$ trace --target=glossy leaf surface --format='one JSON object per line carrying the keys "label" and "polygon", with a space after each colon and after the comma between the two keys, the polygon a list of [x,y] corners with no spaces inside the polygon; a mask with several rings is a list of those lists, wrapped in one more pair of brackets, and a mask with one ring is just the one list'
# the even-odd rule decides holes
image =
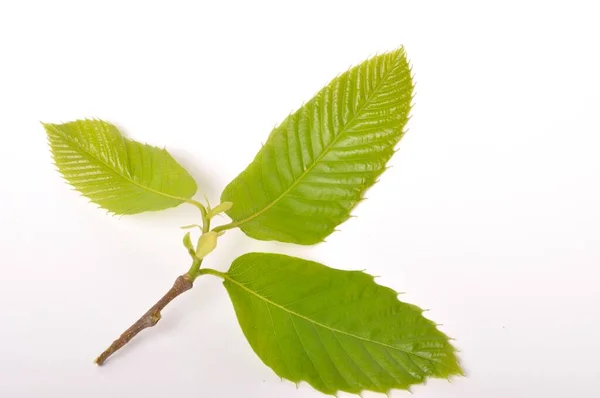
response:
{"label": "glossy leaf surface", "polygon": [[115,214],[133,214],[147,211],[160,210],[179,205],[192,197],[198,188],[195,181],[185,169],[177,163],[166,150],[140,143],[123,137],[116,127],[109,123],[98,120],[81,120],[62,124],[44,124],[55,163],[64,177],[72,186],[99,206]]}
{"label": "glossy leaf surface", "polygon": [[233,207],[227,213],[238,227],[251,237],[263,240],[275,240],[303,244],[313,244],[321,241],[350,216],[351,210],[361,199],[366,189],[372,185],[383,171],[404,131],[404,127],[408,119],[413,88],[410,69],[403,49],[374,57],[340,75],[301,108],[289,116],[272,131],[268,139],[251,164],[227,186],[220,200],[234,202]]}
{"label": "glossy leaf surface", "polygon": [[305,381],[319,391],[330,394],[342,391],[357,393],[363,390],[386,392],[392,389],[406,389],[411,385],[424,382],[427,377],[445,378],[462,373],[453,349],[445,334],[437,330],[435,324],[423,316],[422,310],[413,305],[398,301],[396,292],[375,283],[373,277],[362,272],[336,270],[314,262],[278,254],[250,253],[237,258],[224,278],[224,284],[232,300],[239,322],[248,341],[259,357],[281,377],[296,382]]}

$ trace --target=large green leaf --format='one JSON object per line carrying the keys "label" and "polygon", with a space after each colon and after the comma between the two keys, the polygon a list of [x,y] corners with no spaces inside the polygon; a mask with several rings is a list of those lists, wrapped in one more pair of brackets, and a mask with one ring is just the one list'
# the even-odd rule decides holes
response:
{"label": "large green leaf", "polygon": [[124,138],[114,125],[98,120],[80,120],[63,124],[44,124],[53,156],[58,169],[70,184],[93,202],[115,214],[133,214],[147,211],[160,210],[179,205],[192,197],[197,189],[195,181],[185,169],[177,163],[166,150],[140,143]]}
{"label": "large green leaf", "polygon": [[306,381],[319,391],[332,394],[338,391],[357,393],[363,390],[386,392],[392,389],[406,389],[411,385],[424,382],[427,377],[447,378],[452,375],[462,374],[455,352],[446,335],[436,329],[436,325],[422,315],[422,310],[413,305],[398,301],[396,292],[375,283],[372,276],[362,272],[336,270],[314,262],[278,254],[250,253],[236,259],[227,273],[222,275],[225,286],[232,300],[238,319],[245,335],[256,354],[280,376],[295,382]]}
{"label": "large green leaf", "polygon": [[410,69],[403,48],[392,52],[377,56],[340,75],[300,109],[286,118],[283,123],[272,131],[268,139],[251,164],[227,186],[220,200],[235,203],[227,213],[233,220],[232,226],[237,226],[251,237],[263,240],[275,240],[303,244],[313,244],[321,241],[350,216],[350,211],[361,199],[366,189],[372,185],[383,171],[404,131],[404,126],[408,119],[413,88]]}

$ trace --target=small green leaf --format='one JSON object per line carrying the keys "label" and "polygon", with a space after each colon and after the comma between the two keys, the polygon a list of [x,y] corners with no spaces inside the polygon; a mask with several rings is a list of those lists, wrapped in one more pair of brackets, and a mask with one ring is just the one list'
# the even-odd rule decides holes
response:
{"label": "small green leaf", "polygon": [[189,229],[200,228],[198,229],[202,230],[202,226],[198,224],[191,224],[189,225],[181,226],[180,229]]}
{"label": "small green leaf", "polygon": [[305,381],[321,392],[332,394],[341,391],[356,393],[367,390],[385,393],[392,389],[407,389],[410,385],[422,383],[429,377],[447,378],[452,375],[462,374],[454,349],[446,335],[439,331],[434,323],[424,317],[419,307],[398,301],[396,292],[375,283],[373,277],[362,272],[336,270],[315,262],[277,254],[250,253],[236,259],[226,274],[214,272],[224,278],[224,284],[231,298],[241,327],[250,344],[259,357],[281,377],[296,382]]}
{"label": "small green leaf", "polygon": [[191,232],[187,232],[184,236],[183,240],[183,244],[186,248],[191,256],[195,257],[195,249],[191,240],[190,233]]}
{"label": "small green leaf", "polygon": [[340,75],[301,108],[289,116],[272,131],[268,139],[251,164],[227,186],[220,200],[234,202],[235,206],[226,213],[233,219],[232,226],[237,226],[250,237],[263,240],[275,240],[303,244],[313,244],[321,241],[350,216],[350,212],[361,199],[366,189],[374,184],[394,152],[395,146],[403,135],[410,108],[413,87],[410,68],[403,48],[374,57]]}
{"label": "small green leaf", "polygon": [[233,202],[222,202],[213,209],[211,209],[208,213],[208,218],[210,219],[223,212],[225,212],[229,210],[233,206]]}
{"label": "small green leaf", "polygon": [[148,211],[160,210],[179,205],[192,197],[197,189],[195,181],[185,169],[177,163],[166,150],[140,143],[123,137],[115,126],[100,120],[79,120],[63,124],[44,124],[53,156],[58,169],[70,184],[93,202],[115,214],[132,214]]}

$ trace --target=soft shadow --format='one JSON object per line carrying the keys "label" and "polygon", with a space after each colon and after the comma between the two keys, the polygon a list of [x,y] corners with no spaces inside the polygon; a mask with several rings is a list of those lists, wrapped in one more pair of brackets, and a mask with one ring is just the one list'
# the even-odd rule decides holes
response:
{"label": "soft shadow", "polygon": [[213,206],[217,205],[219,202],[220,189],[222,189],[220,182],[217,179],[218,173],[209,164],[205,163],[200,159],[184,149],[172,148],[167,149],[172,155],[192,176],[196,180],[198,187],[198,191],[196,196],[204,201],[203,195],[207,196]]}

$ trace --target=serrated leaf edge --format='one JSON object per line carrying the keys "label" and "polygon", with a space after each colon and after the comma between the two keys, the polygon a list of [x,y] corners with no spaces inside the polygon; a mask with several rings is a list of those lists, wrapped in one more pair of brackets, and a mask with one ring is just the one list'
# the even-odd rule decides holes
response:
{"label": "serrated leaf edge", "polygon": [[[267,205],[259,211],[252,215],[240,220],[232,222],[229,227],[238,227],[258,217],[274,206],[298,185],[307,174],[311,172],[328,153],[330,150],[344,134],[342,129],[338,134],[323,150],[321,154],[314,160],[310,166],[306,168],[290,186]],[[409,67],[409,77],[412,83],[412,88],[411,99],[407,113],[408,114],[406,124],[411,119],[410,112],[412,110],[414,97],[414,86],[412,67],[411,63],[406,56],[406,52],[403,45],[398,50],[398,57],[404,57]],[[377,91],[383,83],[385,79],[395,68],[392,68],[387,71],[373,91]],[[361,110],[366,107],[369,102],[368,100],[361,107],[361,109],[356,111],[352,119],[346,122],[346,126],[350,124]],[[404,128],[398,140],[398,144],[408,130]],[[386,166],[379,174],[380,175],[392,166]],[[367,186],[362,186],[368,188],[363,192],[363,196],[373,185]],[[363,197],[357,201],[356,205],[367,198]],[[368,62],[376,56],[369,58],[362,62]],[[348,221],[349,215],[342,222]],[[349,70],[353,69],[350,66]],[[289,113],[293,114],[295,111]]]}
{"label": "serrated leaf edge", "polygon": [[[311,323],[329,330],[332,332],[342,334],[367,342],[383,346],[384,347],[402,352],[408,355],[413,355],[422,359],[433,362],[452,371],[453,373],[446,377],[449,381],[451,376],[465,376],[464,372],[460,367],[456,368],[448,365],[435,359],[430,358],[383,343],[365,338],[354,334],[336,329],[311,319],[272,301],[248,288],[230,277],[228,273],[217,273],[225,281],[222,283],[230,282],[263,301],[288,313]],[[386,286],[381,285],[375,282],[375,277],[363,271],[355,271],[370,277],[373,283],[384,288],[392,290],[397,295],[404,294],[395,291]],[[394,390],[411,391],[409,386],[403,389],[393,388],[387,391],[388,397],[390,391]],[[438,331],[444,335],[447,340],[453,340],[438,329],[439,324],[434,324]],[[310,385],[309,381],[303,380],[297,381],[289,380],[298,385],[299,382],[305,382]],[[321,392],[327,395],[337,396],[337,394],[343,390],[339,390],[332,394]],[[424,384],[427,380],[433,378],[425,376],[421,384]],[[275,372],[277,376],[284,380],[288,380],[280,375]],[[459,351],[452,346],[455,354]],[[421,309],[422,313],[428,311]],[[360,393],[355,394],[361,396]],[[364,391],[371,391],[369,390],[361,390]]]}
{"label": "serrated leaf edge", "polygon": [[[124,175],[108,164],[101,158],[97,157],[68,136],[56,128],[57,124],[40,122],[47,131],[50,127],[54,133],[60,136],[78,149],[85,153],[90,157],[98,161],[121,178],[134,185],[151,193],[171,199],[177,200],[183,203],[188,202],[188,198],[181,197],[164,193],[140,184]],[[65,177],[56,163],[55,155],[52,151],[52,146],[50,138],[47,133],[46,135],[48,144],[50,148],[54,164],[62,178],[75,190],[79,192],[77,188]],[[92,203],[103,209],[107,210],[111,214],[117,214],[90,199],[89,203]],[[84,118],[85,121],[97,121],[109,123],[102,120],[93,118],[93,119]],[[168,155],[172,157],[172,155],[164,148],[158,148],[168,153]],[[134,141],[122,136],[122,140]],[[194,182],[197,192],[197,185],[195,181]],[[81,194],[81,196],[87,197],[85,194]],[[141,145],[150,145],[145,143]]]}

